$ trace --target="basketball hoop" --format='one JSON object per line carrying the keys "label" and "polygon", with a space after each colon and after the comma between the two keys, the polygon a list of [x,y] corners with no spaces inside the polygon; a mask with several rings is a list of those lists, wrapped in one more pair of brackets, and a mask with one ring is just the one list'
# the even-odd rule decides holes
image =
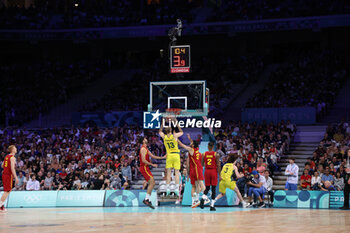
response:
{"label": "basketball hoop", "polygon": [[176,118],[181,113],[182,109],[178,108],[167,108],[166,111],[166,117],[174,117]]}

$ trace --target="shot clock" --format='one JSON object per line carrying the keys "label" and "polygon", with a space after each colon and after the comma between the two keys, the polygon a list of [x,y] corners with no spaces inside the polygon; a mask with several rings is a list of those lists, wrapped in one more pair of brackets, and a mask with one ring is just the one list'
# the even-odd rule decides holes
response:
{"label": "shot clock", "polygon": [[171,46],[170,49],[170,73],[189,73],[190,71],[190,45],[180,45],[178,46]]}

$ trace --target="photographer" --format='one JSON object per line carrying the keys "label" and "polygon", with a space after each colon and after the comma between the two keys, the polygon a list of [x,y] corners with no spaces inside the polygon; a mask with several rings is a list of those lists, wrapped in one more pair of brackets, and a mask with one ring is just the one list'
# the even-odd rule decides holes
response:
{"label": "photographer", "polygon": [[270,171],[268,170],[266,170],[264,174],[266,182],[266,186],[267,192],[270,196],[270,201],[273,205],[274,197],[274,191],[272,189],[273,185],[273,181],[271,177],[270,176]]}
{"label": "photographer", "polygon": [[110,188],[115,190],[117,189],[121,189],[121,181],[122,183],[119,172],[118,170],[117,172],[115,172],[113,176],[110,181],[111,181]]}
{"label": "photographer", "polygon": [[264,195],[267,191],[266,186],[266,180],[264,176],[259,175],[259,174],[255,169],[252,173],[252,174],[254,177],[246,184],[250,186],[249,189],[249,194],[248,192],[249,199],[249,203],[247,207],[248,208],[252,206],[253,206],[252,199],[252,195],[254,192],[255,197],[257,197],[259,201],[258,207],[261,208],[265,206],[263,199]]}
{"label": "photographer", "polygon": [[244,177],[240,178],[236,181],[236,184],[240,192],[243,196],[246,196],[248,193],[248,189],[247,182],[249,182],[252,177],[252,175],[251,177],[248,171],[245,171],[244,173]]}
{"label": "photographer", "polygon": [[347,157],[348,161],[347,168],[345,170],[346,172],[344,178],[344,184],[345,184],[343,192],[344,192],[344,206],[339,208],[343,210],[348,210],[349,208],[349,203],[350,185],[350,169],[349,165],[350,155],[350,148],[347,152],[348,158]]}

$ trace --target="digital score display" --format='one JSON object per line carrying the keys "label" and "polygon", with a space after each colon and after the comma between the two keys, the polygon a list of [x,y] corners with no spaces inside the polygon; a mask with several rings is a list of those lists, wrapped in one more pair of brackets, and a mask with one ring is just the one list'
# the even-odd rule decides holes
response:
{"label": "digital score display", "polygon": [[189,73],[190,71],[190,46],[188,45],[182,45],[178,46],[171,46],[170,49],[170,73]]}

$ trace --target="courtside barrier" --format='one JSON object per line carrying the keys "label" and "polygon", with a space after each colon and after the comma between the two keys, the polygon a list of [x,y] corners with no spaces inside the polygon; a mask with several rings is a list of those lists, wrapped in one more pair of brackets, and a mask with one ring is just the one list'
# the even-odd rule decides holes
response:
{"label": "courtside barrier", "polygon": [[104,203],[104,199],[106,191],[102,190],[82,190],[84,191],[77,190],[67,191],[69,190],[65,191],[59,191],[57,197],[57,201],[56,206],[59,207],[99,207],[103,206]]}
{"label": "courtside barrier", "polygon": [[[343,206],[344,204],[344,193],[341,191],[331,191],[329,194],[329,208],[332,209],[338,209],[338,208]],[[350,200],[349,203],[350,205]]]}
{"label": "courtside barrier", "polygon": [[274,207],[279,208],[297,208],[318,209],[328,209],[329,207],[329,192],[325,191],[292,191],[278,190],[275,192],[274,199]]}
{"label": "courtside barrier", "polygon": [[58,191],[15,191],[11,192],[8,198],[8,203],[7,207],[10,208],[24,208],[29,207],[27,208],[38,207],[56,207],[56,203],[57,195]]}
{"label": "courtside barrier", "polygon": [[[106,193],[105,198],[105,202],[104,206],[109,207],[131,207],[144,206],[143,201],[145,198],[146,194],[146,190],[107,190]],[[151,195],[151,201],[154,206],[158,205],[157,195],[157,191],[153,191]]]}
{"label": "courtside barrier", "polygon": [[[132,207],[145,206],[142,202],[146,195],[146,190],[71,190],[62,190],[58,191],[12,191],[5,203],[5,207],[10,208],[32,208],[55,207],[101,207],[105,206],[112,207]],[[156,191],[153,191],[151,197],[152,203],[156,206],[158,202]],[[0,192],[1,196],[3,192]]]}

